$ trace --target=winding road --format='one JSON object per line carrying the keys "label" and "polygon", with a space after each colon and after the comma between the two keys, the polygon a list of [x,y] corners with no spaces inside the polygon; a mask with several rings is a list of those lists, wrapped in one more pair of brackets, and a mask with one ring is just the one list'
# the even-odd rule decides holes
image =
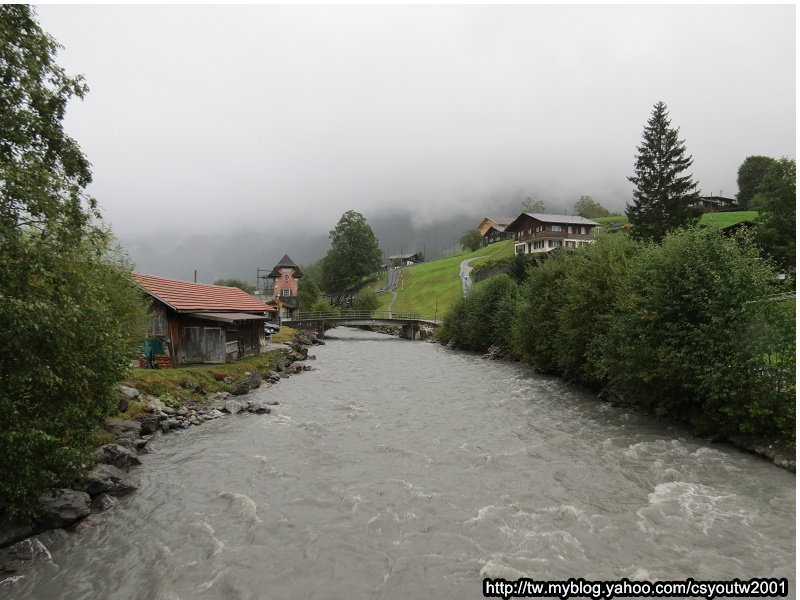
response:
{"label": "winding road", "polygon": [[460,263],[460,272],[459,276],[461,281],[462,287],[463,295],[466,296],[472,288],[473,283],[469,274],[474,268],[469,266],[470,262],[477,258],[471,258],[465,260]]}

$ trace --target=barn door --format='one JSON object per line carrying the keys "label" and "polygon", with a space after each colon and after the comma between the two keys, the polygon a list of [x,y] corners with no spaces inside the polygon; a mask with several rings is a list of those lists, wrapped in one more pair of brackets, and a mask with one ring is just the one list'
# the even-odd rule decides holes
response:
{"label": "barn door", "polygon": [[225,350],[226,346],[226,338],[224,330],[218,327],[206,327],[204,330],[204,362],[217,363],[224,363],[226,356]]}

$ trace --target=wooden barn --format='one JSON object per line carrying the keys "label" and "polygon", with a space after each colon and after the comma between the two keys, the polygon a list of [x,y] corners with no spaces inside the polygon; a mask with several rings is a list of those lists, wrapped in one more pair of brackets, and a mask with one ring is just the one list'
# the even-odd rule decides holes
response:
{"label": "wooden barn", "polygon": [[149,310],[152,317],[144,346],[148,361],[154,362],[154,355],[163,356],[168,355],[171,363],[175,365],[206,363],[222,363],[246,356],[258,355],[265,342],[264,321],[268,320],[267,313],[276,310],[237,288],[195,283],[133,272],[133,279],[152,299]]}

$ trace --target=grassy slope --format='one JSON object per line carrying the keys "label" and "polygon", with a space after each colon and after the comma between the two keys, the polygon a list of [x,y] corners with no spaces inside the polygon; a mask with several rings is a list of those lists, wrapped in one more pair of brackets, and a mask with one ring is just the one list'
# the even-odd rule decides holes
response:
{"label": "grassy slope", "polygon": [[[733,211],[735,212],[704,213],[700,220],[700,225],[714,225],[724,227],[746,220],[754,221],[758,214],[756,211]],[[629,222],[627,216],[623,215],[621,216],[611,216],[591,219],[603,225],[608,225],[613,223],[622,224]]]}
{"label": "grassy slope", "polygon": [[[449,306],[460,297],[462,288],[459,278],[459,265],[465,259],[478,258],[470,264],[474,266],[480,262],[513,255],[513,241],[502,241],[482,248],[474,252],[466,252],[453,256],[439,259],[404,269],[401,275],[397,301],[393,305],[393,312],[412,312],[432,317],[436,311],[437,318],[441,317]],[[381,306],[378,310],[384,310],[392,298],[391,293],[381,297]]]}

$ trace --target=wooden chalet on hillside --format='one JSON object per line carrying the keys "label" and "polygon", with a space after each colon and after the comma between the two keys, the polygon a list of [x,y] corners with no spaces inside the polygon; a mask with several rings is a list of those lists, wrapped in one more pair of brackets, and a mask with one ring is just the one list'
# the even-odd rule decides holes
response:
{"label": "wooden chalet on hillside", "polygon": [[265,341],[264,322],[274,309],[238,288],[188,282],[133,272],[133,279],[152,299],[149,309],[151,319],[145,343],[146,352],[162,356],[167,355],[174,365],[205,363],[222,363],[242,357],[259,354]]}
{"label": "wooden chalet on hillside", "polygon": [[542,252],[548,252],[557,248],[576,248],[593,242],[593,229],[600,224],[579,216],[560,215],[537,213],[522,213],[507,226],[505,231],[511,234],[510,239],[515,239],[515,254],[528,254]]}

